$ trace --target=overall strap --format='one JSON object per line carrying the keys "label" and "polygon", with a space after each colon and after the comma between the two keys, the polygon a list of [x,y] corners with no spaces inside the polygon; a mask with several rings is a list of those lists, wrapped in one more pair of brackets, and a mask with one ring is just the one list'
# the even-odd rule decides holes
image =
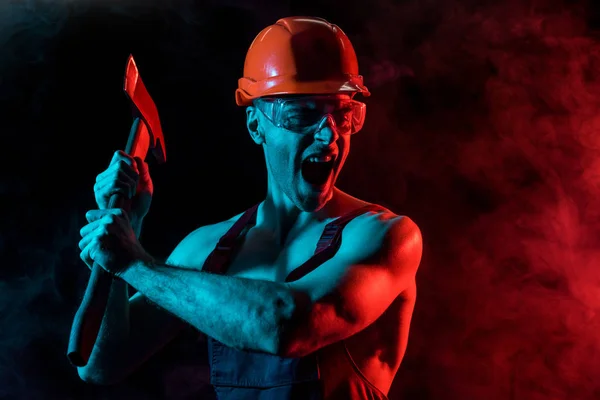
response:
{"label": "overall strap", "polygon": [[369,204],[352,211],[342,216],[327,224],[317,244],[314,255],[302,265],[295,269],[286,277],[285,282],[289,282],[299,279],[312,271],[326,261],[330,259],[335,255],[341,244],[341,234],[344,227],[352,220],[358,216],[370,211],[378,211],[383,210],[381,206]]}
{"label": "overall strap", "polygon": [[340,239],[342,230],[346,224],[358,216],[370,211],[378,211],[382,209],[380,206],[370,204],[359,208],[346,214],[327,224],[316,246],[315,254],[327,248],[341,244]]}
{"label": "overall strap", "polygon": [[247,210],[219,240],[216,246],[206,259],[202,271],[219,274],[224,273],[227,267],[239,236],[249,222],[256,222],[256,214],[259,204],[256,205]]}

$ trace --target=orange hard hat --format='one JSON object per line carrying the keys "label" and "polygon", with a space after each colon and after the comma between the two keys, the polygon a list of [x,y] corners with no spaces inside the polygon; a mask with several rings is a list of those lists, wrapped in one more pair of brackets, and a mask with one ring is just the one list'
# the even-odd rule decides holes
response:
{"label": "orange hard hat", "polygon": [[337,26],[321,18],[296,16],[279,19],[276,23],[262,30],[253,41],[246,55],[243,77],[238,80],[238,88],[236,92],[236,103],[240,106],[251,105],[253,99],[265,96],[295,94],[327,94],[349,92],[359,92],[366,96],[370,95],[367,87],[363,85],[363,77],[358,74],[358,62],[353,46],[343,31]]}

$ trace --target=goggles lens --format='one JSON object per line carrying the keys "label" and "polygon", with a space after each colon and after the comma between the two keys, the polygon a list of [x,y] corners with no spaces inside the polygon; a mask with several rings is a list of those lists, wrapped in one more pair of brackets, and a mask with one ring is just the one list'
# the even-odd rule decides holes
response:
{"label": "goggles lens", "polygon": [[366,104],[353,100],[348,99],[311,97],[290,99],[280,98],[261,98],[256,105],[275,126],[299,133],[304,133],[318,128],[327,117],[330,115],[339,134],[354,134],[362,128],[365,118]]}

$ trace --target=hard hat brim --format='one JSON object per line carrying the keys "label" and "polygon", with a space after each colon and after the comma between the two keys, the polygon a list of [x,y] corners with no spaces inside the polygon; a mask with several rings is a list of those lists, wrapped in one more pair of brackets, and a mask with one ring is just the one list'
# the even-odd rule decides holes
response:
{"label": "hard hat brim", "polygon": [[368,88],[362,83],[362,76],[356,75],[342,79],[322,81],[301,81],[287,77],[284,79],[270,79],[259,82],[255,82],[245,78],[239,79],[239,87],[236,91],[236,104],[239,106],[247,106],[252,105],[252,101],[257,98],[269,96],[301,94],[321,94],[356,93],[360,93],[366,97],[370,95]]}

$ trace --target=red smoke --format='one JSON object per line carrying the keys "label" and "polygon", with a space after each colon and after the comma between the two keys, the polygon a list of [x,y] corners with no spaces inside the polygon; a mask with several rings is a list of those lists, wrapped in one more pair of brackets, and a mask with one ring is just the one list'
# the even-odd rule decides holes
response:
{"label": "red smoke", "polygon": [[[379,50],[364,63],[375,75],[370,78],[375,89],[370,102],[364,136],[354,141],[358,157],[350,160],[343,187],[359,185],[365,198],[384,201],[419,222],[426,242],[423,264],[418,276],[419,294],[407,356],[398,376],[391,397],[437,399],[588,400],[600,398],[600,202],[600,45],[588,27],[585,7],[566,7],[558,2],[498,2],[469,7],[466,2],[447,1],[380,5],[380,13],[371,17],[368,32],[360,38],[359,45]],[[370,158],[375,167],[365,170],[362,162]],[[372,174],[383,175],[375,183]]]}

